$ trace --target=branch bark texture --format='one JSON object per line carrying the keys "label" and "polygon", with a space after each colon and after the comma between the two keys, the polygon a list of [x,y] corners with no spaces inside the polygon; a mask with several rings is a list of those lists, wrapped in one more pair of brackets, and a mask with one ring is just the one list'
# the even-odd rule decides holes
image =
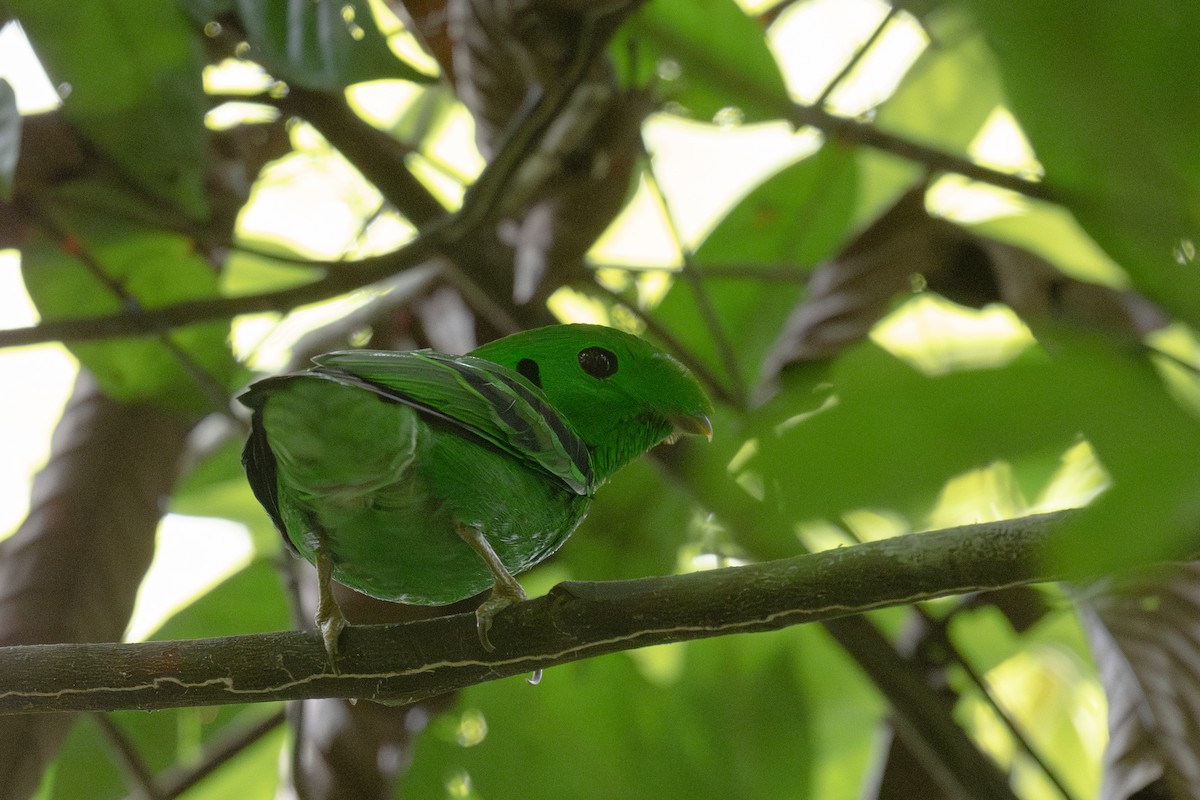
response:
{"label": "branch bark texture", "polygon": [[955,594],[1060,578],[1038,566],[1045,539],[1069,512],[1055,513],[946,529],[752,565],[667,577],[597,583],[567,582],[554,587],[546,596],[515,606],[497,617],[490,636],[497,649],[489,654],[480,646],[472,613],[403,624],[353,627],[344,632],[337,672],[331,669],[316,631],[294,631],[212,639],[134,644],[67,644],[0,648],[0,713],[83,710],[145,709],[327,697],[363,698],[388,703],[410,703],[471,685],[612,652],[669,642],[776,629]]}

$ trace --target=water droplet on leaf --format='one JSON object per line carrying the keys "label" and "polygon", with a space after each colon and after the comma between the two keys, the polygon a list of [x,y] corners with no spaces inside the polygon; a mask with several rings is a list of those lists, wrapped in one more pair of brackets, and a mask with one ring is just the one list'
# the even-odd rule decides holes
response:
{"label": "water droplet on leaf", "polygon": [[1173,256],[1176,262],[1181,265],[1191,264],[1194,260],[1196,255],[1196,246],[1193,240],[1184,238],[1178,241],[1173,249]]}
{"label": "water droplet on leaf", "polygon": [[715,113],[712,119],[713,123],[721,127],[735,127],[741,125],[744,121],[745,116],[743,111],[739,108],[731,106],[727,106],[720,109]]}

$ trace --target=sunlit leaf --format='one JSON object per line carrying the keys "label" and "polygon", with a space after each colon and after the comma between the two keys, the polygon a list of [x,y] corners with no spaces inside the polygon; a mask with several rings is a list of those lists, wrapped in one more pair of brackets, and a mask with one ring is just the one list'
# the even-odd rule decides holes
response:
{"label": "sunlit leaf", "polygon": [[102,0],[65,1],[17,0],[6,4],[6,11],[20,21],[50,77],[65,95],[63,111],[85,136],[151,197],[166,200],[197,220],[208,213],[203,182],[208,135],[202,120],[208,107],[200,77],[205,61],[200,43],[179,4],[154,0],[131,0],[113,3]]}
{"label": "sunlit leaf", "polygon": [[613,47],[613,52],[638,71],[632,77],[641,84],[656,76],[659,90],[683,113],[701,120],[752,122],[778,118],[791,102],[777,63],[766,43],[764,28],[748,17],[733,0],[653,0],[625,24]]}
{"label": "sunlit leaf", "polygon": [[992,56],[981,37],[972,30],[960,7],[946,4],[930,15],[925,21],[933,41],[911,68],[894,93],[881,107],[876,118],[877,125],[888,132],[916,140],[947,152],[964,153],[990,114],[1001,101],[1002,95]]}
{"label": "sunlit leaf", "polygon": [[[140,308],[154,308],[178,302],[217,295],[217,278],[210,264],[194,250],[193,242],[178,234],[129,222],[123,217],[106,215],[101,209],[115,198],[112,184],[82,181],[64,186],[53,196],[53,224],[64,238],[56,241],[42,236],[23,250],[22,272],[27,289],[44,319],[97,317]],[[95,374],[111,397],[131,402],[147,401],[193,412],[209,409],[214,404],[213,389],[223,391],[238,372],[227,345],[228,323],[220,320],[176,329],[159,337],[76,343],[72,351]]]}
{"label": "sunlit leaf", "polygon": [[1200,320],[1200,282],[1194,261],[1196,244],[1200,239],[1200,153],[1195,146],[1195,132],[1200,126],[1200,105],[1193,102],[1196,90],[1192,50],[1185,45],[1191,33],[1200,28],[1200,6],[1187,0],[1170,0],[1160,4],[1104,3],[1083,14],[1071,13],[1065,4],[1023,0],[1011,3],[970,2],[997,57],[1010,103],[1046,170],[1046,177],[1091,236],[1130,273],[1136,288],[1194,325]]}
{"label": "sunlit leaf", "polygon": [[369,4],[363,0],[289,0],[283,3],[272,0],[236,0],[236,8],[250,47],[247,57],[260,63],[277,78],[312,89],[339,89],[351,84],[365,81],[397,78],[423,82],[436,80],[401,60],[391,51],[376,23]]}

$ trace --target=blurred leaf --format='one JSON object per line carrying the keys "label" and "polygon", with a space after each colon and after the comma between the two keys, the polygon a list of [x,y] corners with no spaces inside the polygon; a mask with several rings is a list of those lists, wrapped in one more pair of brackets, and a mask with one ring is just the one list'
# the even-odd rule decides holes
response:
{"label": "blurred leaf", "polygon": [[199,784],[184,796],[189,800],[226,800],[233,797],[243,800],[271,800],[277,796],[280,780],[280,763],[282,750],[287,743],[287,731],[282,726],[240,753],[226,765]]}
{"label": "blurred leaf", "polygon": [[933,40],[910,69],[894,93],[880,108],[875,121],[880,129],[950,153],[964,153],[991,113],[1002,101],[1001,89],[992,54],[959,6],[941,6],[924,21]]}
{"label": "blurred leaf", "polygon": [[[423,83],[436,82],[436,77],[423,73],[401,60],[392,52],[377,25],[369,3],[364,0],[248,0],[224,0],[217,8],[235,6],[250,46],[247,56],[263,65],[276,78],[311,89],[333,90],[364,81],[391,79],[402,79]],[[211,19],[212,13],[201,16]]]}
{"label": "blurred leaf", "polygon": [[653,0],[627,21],[615,39],[611,50],[628,70],[637,70],[629,78],[640,85],[659,77],[659,90],[691,117],[710,121],[723,109],[736,109],[741,121],[754,122],[779,118],[791,102],[779,67],[765,40],[765,29],[746,15],[733,0]]}
{"label": "blurred leaf", "polygon": [[204,170],[208,134],[202,121],[209,104],[203,92],[201,74],[206,61],[198,38],[177,3],[154,0],[125,0],[115,3],[104,0],[11,0],[5,9],[20,21],[52,81],[65,89],[64,111],[95,148],[101,149],[142,192],[170,203],[195,219],[205,218]]}
{"label": "blurred leaf", "polygon": [[281,535],[251,491],[241,461],[244,437],[238,434],[213,451],[182,478],[171,496],[170,512],[195,516],[214,516],[241,522],[249,528],[256,552],[263,554],[280,553],[283,544]]}
{"label": "blurred leaf", "polygon": [[[484,798],[570,797],[575,798],[647,797],[665,798],[807,797],[813,761],[806,694],[800,678],[796,639],[789,634],[714,640],[657,648],[553,668],[535,689],[516,679],[477,686],[463,693],[457,710],[436,721],[417,743],[414,763],[403,785],[405,796],[428,798],[461,796],[449,788],[466,781]],[[547,742],[552,742],[554,757],[530,761],[529,753],[543,753]],[[517,762],[528,767],[514,774]]]}
{"label": "blurred leaf", "polygon": [[20,151],[21,129],[21,118],[17,107],[15,93],[9,81],[0,78],[0,200],[11,200],[14,178]]}
{"label": "blurred leaf", "polygon": [[571,580],[606,580],[671,574],[677,571],[680,550],[688,541],[689,526],[695,512],[692,499],[677,486],[665,480],[648,457],[633,462],[617,473],[597,496],[584,522],[568,544],[548,565],[569,568]]}
{"label": "blurred leaf", "polygon": [[[1200,778],[1200,565],[1193,563],[1159,568],[1132,579],[1118,581],[1081,598],[1082,617],[1109,701],[1110,741],[1105,753],[1101,800],[1125,800],[1149,795],[1175,798],[1196,797]],[[1153,783],[1160,784],[1157,790],[1146,790]]]}
{"label": "blurred leaf", "polygon": [[1195,103],[1195,72],[1189,38],[1200,26],[1200,5],[1188,0],[1166,0],[1156,3],[1104,3],[1078,15],[1065,4],[1029,0],[1000,4],[969,0],[998,61],[1012,107],[1046,169],[1046,176],[1092,237],[1130,273],[1135,287],[1194,326],[1200,323],[1200,280],[1193,262],[1200,237],[1200,151],[1195,146],[1195,131],[1200,128],[1200,104]]}
{"label": "blurred leaf", "polygon": [[156,641],[237,635],[288,629],[291,625],[289,607],[280,583],[277,566],[270,560],[260,558],[223,581],[166,621],[149,639]]}
{"label": "blurred leaf", "polygon": [[[689,280],[678,277],[654,314],[680,342],[728,383],[734,378],[717,343],[717,334],[726,337],[744,389],[756,385],[764,357],[778,336],[781,326],[803,294],[805,272],[830,255],[844,237],[854,203],[856,169],[852,152],[830,144],[815,154],[790,165],[753,190],[717,226],[695,253],[696,273],[706,298],[698,298],[695,288]],[[747,277],[730,278],[705,275],[705,266],[777,265],[796,270],[796,281],[779,283]],[[720,331],[714,331],[702,305],[708,302]]]}
{"label": "blurred leaf", "polygon": [[[23,249],[22,270],[23,280],[42,317],[49,320],[103,316],[136,308],[153,308],[218,294],[216,273],[186,237],[105,214],[102,210],[113,197],[113,186],[103,181],[80,181],[62,186],[53,194],[51,218],[66,239],[53,242],[42,236]],[[146,401],[193,413],[210,410],[216,401],[212,395],[232,383],[239,373],[226,342],[230,323],[220,320],[176,329],[160,338],[143,338],[76,343],[70,349],[95,374],[111,397],[128,402]]]}
{"label": "blurred leaf", "polygon": [[73,727],[62,746],[52,769],[46,775],[36,796],[38,800],[118,800],[128,794],[126,779],[110,748],[98,724],[93,719],[85,719]]}
{"label": "blurred leaf", "polygon": [[1200,517],[1195,488],[1200,481],[1200,421],[1176,402],[1147,358],[1113,348],[1110,341],[1099,337],[1068,336],[1061,330],[1053,342],[1060,370],[1056,396],[1073,404],[1080,419],[1080,426],[1112,478],[1112,487],[1073,517],[1053,543],[1048,557],[1059,567],[1082,574],[1126,569],[1131,565],[1185,557],[1196,551]]}
{"label": "blurred leaf", "polygon": [[1062,390],[1054,369],[1046,362],[1028,359],[1000,368],[927,377],[871,344],[864,344],[840,357],[829,376],[832,387],[825,406],[808,417],[788,419],[822,402],[798,373],[788,377],[785,391],[764,410],[754,428],[760,435],[757,454],[746,464],[749,474],[757,474],[767,490],[767,505],[778,501],[794,519],[830,518],[854,508],[894,508],[916,515],[928,508],[944,481],[955,475],[1000,459],[1017,460],[1028,454],[1040,456],[1064,451],[1078,435],[1079,423],[1067,401],[1057,402]]}

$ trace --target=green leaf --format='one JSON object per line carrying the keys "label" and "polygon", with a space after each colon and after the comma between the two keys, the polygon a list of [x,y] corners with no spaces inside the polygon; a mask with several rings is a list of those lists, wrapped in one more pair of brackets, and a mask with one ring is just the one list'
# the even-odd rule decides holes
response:
{"label": "green leaf", "polygon": [[291,627],[290,611],[281,586],[277,566],[269,559],[259,559],[227,578],[208,592],[170,618],[151,636],[151,640],[160,641],[234,635],[275,631]]}
{"label": "green leaf", "polygon": [[208,103],[201,86],[205,57],[197,35],[175,3],[156,0],[75,0],[13,0],[6,7],[22,24],[51,80],[70,89],[62,110],[91,144],[107,155],[140,190],[171,204],[197,220],[207,215],[204,181],[208,135],[203,122]]}
{"label": "green leaf", "polygon": [[997,57],[1011,105],[1046,170],[1047,180],[1093,238],[1130,274],[1133,286],[1194,326],[1200,323],[1200,279],[1194,259],[1200,236],[1200,150],[1195,145],[1195,132],[1200,129],[1193,50],[1187,44],[1200,25],[1200,5],[1188,0],[1165,0],[1159,3],[1101,3],[1082,14],[1071,4],[1024,0],[1001,4],[974,0],[970,2]]}
{"label": "green leaf", "polygon": [[258,62],[279,79],[312,89],[336,90],[358,82],[386,79],[403,79],[423,83],[435,82],[436,78],[419,71],[398,58],[391,50],[376,23],[369,3],[363,0],[289,0],[237,0],[236,5],[250,48],[248,57]]}
{"label": "green leaf", "polygon": [[219,448],[197,464],[175,487],[170,502],[170,512],[180,514],[205,517],[218,517],[242,523],[249,528],[256,551],[261,554],[274,554],[281,551],[283,544],[280,534],[251,491],[241,461],[244,438],[239,436]]}
{"label": "green leaf", "polygon": [[[707,641],[662,647],[553,668],[535,690],[516,679],[476,686],[463,693],[458,710],[438,718],[416,743],[413,765],[403,784],[404,796],[428,798],[463,796],[450,791],[467,781],[480,796],[490,798],[570,797],[575,798],[651,797],[670,798],[807,797],[813,760],[807,696],[798,659],[801,637],[784,634]],[[515,762],[531,766],[513,775]]]}
{"label": "green leaf", "polygon": [[880,129],[952,153],[963,154],[991,113],[1002,102],[1002,90],[992,54],[960,7],[943,5],[924,22],[935,44],[927,48],[905,76],[895,92],[879,110],[875,122]]}
{"label": "green leaf", "polygon": [[[728,385],[740,385],[742,393],[756,384],[765,356],[777,338],[783,324],[802,296],[807,271],[832,254],[845,236],[856,198],[856,161],[851,152],[829,144],[815,154],[788,166],[752,191],[717,226],[694,255],[706,299],[698,295],[690,281],[678,277],[654,315],[694,354]],[[749,277],[731,278],[705,275],[706,266],[776,265],[797,270],[794,282],[772,282]],[[721,352],[702,304],[707,300],[734,357],[732,366]]]}
{"label": "green leaf", "polygon": [[[28,291],[44,320],[55,320],[103,316],[135,308],[154,308],[194,299],[217,296],[217,278],[210,264],[194,250],[193,242],[182,236],[130,222],[122,216],[110,216],[105,210],[119,205],[121,195],[102,179],[63,184],[48,198],[47,213],[66,238],[58,242],[40,236],[22,250],[22,273]],[[215,400],[204,391],[215,388],[224,390],[241,379],[226,340],[230,329],[227,320],[185,326],[156,337],[74,343],[70,349],[97,377],[110,397],[130,402],[151,402],[190,413],[210,411]]]}
{"label": "green leaf", "polygon": [[653,0],[626,23],[614,41],[612,52],[635,83],[644,84],[657,74],[661,91],[693,118],[711,120],[724,108],[737,108],[746,122],[781,118],[791,103],[780,69],[765,40],[765,29],[748,17],[733,0]]}
{"label": "green leaf", "polygon": [[858,508],[892,508],[917,516],[929,508],[946,479],[1000,459],[1012,460],[1061,453],[1075,440],[1080,424],[1068,401],[1062,400],[1057,372],[1045,361],[1027,359],[1002,368],[928,377],[868,343],[840,358],[828,376],[826,393],[817,393],[795,373],[786,390],[755,419],[754,430],[759,433],[758,449],[746,468],[766,486],[768,507],[777,502],[793,520],[836,518],[843,512]]}
{"label": "green leaf", "polygon": [[21,118],[17,108],[15,92],[8,81],[0,78],[0,200],[8,200],[12,198],[13,184],[20,150],[21,128]]}

